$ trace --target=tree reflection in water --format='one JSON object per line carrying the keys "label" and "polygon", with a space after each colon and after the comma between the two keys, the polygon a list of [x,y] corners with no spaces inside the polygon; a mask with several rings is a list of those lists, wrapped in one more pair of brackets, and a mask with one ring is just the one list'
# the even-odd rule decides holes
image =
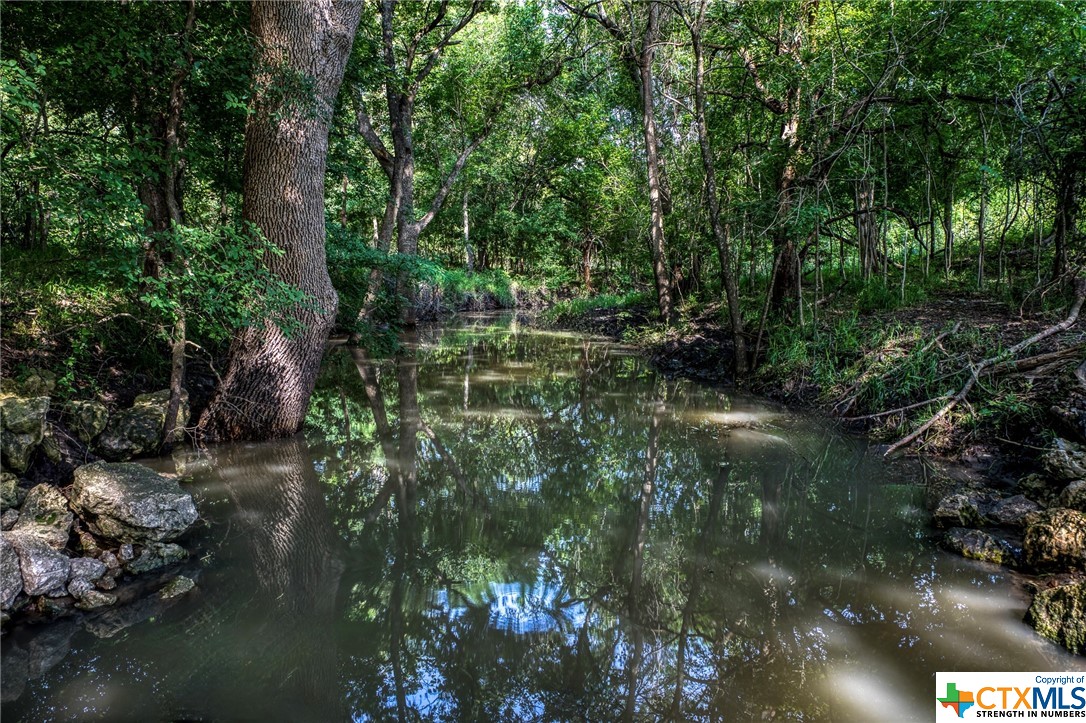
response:
{"label": "tree reflection in water", "polygon": [[[926,605],[946,561],[924,537],[916,487],[887,483],[892,470],[866,457],[861,443],[775,409],[657,376],[633,355],[609,343],[482,325],[424,331],[396,360],[374,363],[357,352],[329,360],[311,420],[313,439],[323,442],[325,477],[338,528],[351,546],[349,618],[353,655],[342,670],[354,712],[407,718],[536,719],[778,718],[807,720],[841,716],[846,693],[834,686],[855,664],[899,680],[911,714],[928,716],[929,673],[960,660],[1015,654],[1018,642],[1001,639],[956,652],[939,642],[950,611]],[[353,436],[369,445],[347,458],[336,394],[347,388]],[[1045,660],[1059,654],[1041,644],[1033,651]]]}
{"label": "tree reflection in water", "polygon": [[380,719],[543,720],[870,720],[873,708],[890,719],[930,719],[932,673],[938,670],[1085,668],[1021,624],[1024,605],[1002,571],[939,552],[929,538],[910,471],[867,458],[863,444],[759,402],[660,378],[620,345],[485,323],[423,330],[397,358],[374,363],[361,350],[337,349],[328,356],[303,439],[217,450],[213,469],[193,481],[212,519],[197,593],[147,622],[125,629],[123,643],[75,633],[68,657],[3,710],[5,719],[82,718],[137,719],[149,709],[161,718],[304,720]]}

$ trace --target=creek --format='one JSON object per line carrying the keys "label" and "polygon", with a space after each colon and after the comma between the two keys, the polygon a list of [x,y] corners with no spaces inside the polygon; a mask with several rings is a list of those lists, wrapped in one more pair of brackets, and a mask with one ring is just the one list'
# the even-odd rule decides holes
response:
{"label": "creek", "polygon": [[[925,469],[916,461],[886,462],[826,421],[755,399],[660,376],[633,350],[604,340],[528,328],[509,316],[465,317],[405,339],[405,354],[380,362],[343,347],[330,349],[303,435],[282,442],[218,447],[205,457],[181,459],[205,519],[188,572],[198,587],[186,596],[104,625],[101,618],[20,629],[5,637],[5,720],[331,720],[409,719],[516,720],[932,720],[936,671],[1086,670],[1086,663],[1036,635],[1021,619],[1029,602],[1009,571],[940,551],[923,505]],[[10,665],[25,665],[24,680],[9,683]],[[174,471],[175,459],[149,461],[159,471]]]}

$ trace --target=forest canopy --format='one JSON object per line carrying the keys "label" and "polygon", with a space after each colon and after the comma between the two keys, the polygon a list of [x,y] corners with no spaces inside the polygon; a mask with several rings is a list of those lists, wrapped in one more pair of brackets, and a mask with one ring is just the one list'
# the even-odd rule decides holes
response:
{"label": "forest canopy", "polygon": [[[168,350],[212,363],[245,328],[271,328],[297,335],[317,310],[334,314],[333,328],[374,344],[386,326],[412,322],[439,298],[484,294],[510,304],[517,290],[541,288],[566,295],[641,294],[667,324],[700,305],[720,303],[736,344],[738,367],[760,363],[762,327],[810,323],[823,301],[845,290],[877,303],[904,303],[936,285],[953,285],[1043,303],[1049,289],[1066,292],[1083,261],[1082,193],[1086,178],[1086,4],[1078,2],[770,2],[522,0],[517,2],[363,2],[336,94],[324,99],[321,78],[274,57],[256,19],[261,3],[4,3],[2,153],[4,345],[64,363],[68,391],[91,385],[103,354],[164,378],[169,372]],[[322,301],[311,288],[280,273],[292,253],[245,210],[246,143],[256,118],[313,121],[327,132],[321,249],[334,292]],[[110,348],[112,338],[151,340]]]}

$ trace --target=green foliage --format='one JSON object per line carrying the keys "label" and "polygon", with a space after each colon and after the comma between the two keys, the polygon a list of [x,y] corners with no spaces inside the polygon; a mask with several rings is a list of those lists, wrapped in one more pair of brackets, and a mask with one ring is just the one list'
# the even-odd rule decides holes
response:
{"label": "green foliage", "polygon": [[630,308],[644,305],[650,302],[650,295],[644,292],[632,292],[625,294],[602,294],[585,298],[578,298],[561,301],[547,309],[543,317],[551,323],[561,324],[601,311],[617,311],[620,318],[625,312],[628,316]]}

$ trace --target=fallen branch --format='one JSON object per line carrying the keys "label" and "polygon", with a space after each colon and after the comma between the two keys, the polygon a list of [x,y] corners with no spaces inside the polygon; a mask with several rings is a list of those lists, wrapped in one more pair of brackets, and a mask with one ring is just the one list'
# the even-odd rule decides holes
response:
{"label": "fallen branch", "polygon": [[842,418],[842,421],[850,422],[874,419],[891,415],[923,406],[949,398],[951,394],[944,395],[894,409],[862,416]]}
{"label": "fallen branch", "polygon": [[972,372],[965,384],[952,396],[948,402],[916,430],[888,447],[883,456],[888,456],[894,452],[910,444],[921,436],[937,422],[944,417],[965,399],[986,369],[1014,356],[1035,343],[1070,328],[1076,321],[1086,298],[1086,277],[1078,277],[1075,281],[1075,299],[1066,318],[1062,321],[1045,329],[1013,346],[1001,353],[983,360],[975,366],[969,365]]}
{"label": "fallen branch", "polygon": [[939,334],[927,344],[918,351],[917,354],[923,354],[938,344],[948,336],[957,333],[961,325],[961,321],[957,321],[952,328]]}
{"label": "fallen branch", "polygon": [[[859,395],[858,390],[866,379],[861,378],[844,391],[842,396],[832,408],[834,414],[842,415],[849,411],[858,399]],[[925,405],[932,402],[942,400],[950,395],[943,395],[920,403],[880,413],[842,419],[846,421],[856,421],[881,417]],[[938,344],[948,336],[954,334],[960,329],[961,321],[957,321],[952,328],[939,334],[918,350],[910,354],[923,354]],[[875,378],[885,378],[896,370],[891,369]]]}
{"label": "fallen branch", "polygon": [[996,375],[1020,373],[1033,370],[1051,363],[1077,358],[1086,348],[1086,344],[1079,344],[1074,346],[1052,352],[1037,355],[1018,360],[1010,360],[994,365],[985,372],[988,375]]}
{"label": "fallen branch", "polygon": [[1075,374],[1076,377],[1082,386],[1086,389],[1086,360],[1084,360],[1082,364],[1076,369]]}

